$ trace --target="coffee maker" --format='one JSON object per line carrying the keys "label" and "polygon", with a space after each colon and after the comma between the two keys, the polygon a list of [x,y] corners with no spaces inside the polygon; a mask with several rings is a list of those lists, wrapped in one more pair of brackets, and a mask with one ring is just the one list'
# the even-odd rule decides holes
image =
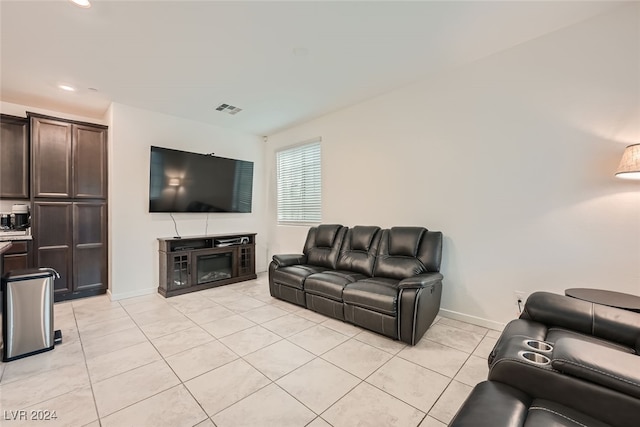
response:
{"label": "coffee maker", "polygon": [[11,228],[15,230],[25,230],[30,227],[30,223],[29,206],[24,204],[15,204],[12,206],[11,223]]}

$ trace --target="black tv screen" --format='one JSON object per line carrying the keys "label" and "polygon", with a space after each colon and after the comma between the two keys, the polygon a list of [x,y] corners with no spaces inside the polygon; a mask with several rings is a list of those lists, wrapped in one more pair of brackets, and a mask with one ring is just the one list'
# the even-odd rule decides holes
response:
{"label": "black tv screen", "polygon": [[232,159],[151,146],[150,163],[149,212],[251,212],[252,200],[253,162]]}

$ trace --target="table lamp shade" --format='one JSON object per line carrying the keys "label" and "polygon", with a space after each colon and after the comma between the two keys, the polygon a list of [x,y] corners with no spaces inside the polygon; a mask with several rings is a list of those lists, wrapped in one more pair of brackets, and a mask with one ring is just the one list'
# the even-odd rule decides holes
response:
{"label": "table lamp shade", "polygon": [[640,144],[635,144],[626,147],[615,175],[620,178],[631,179],[640,179]]}

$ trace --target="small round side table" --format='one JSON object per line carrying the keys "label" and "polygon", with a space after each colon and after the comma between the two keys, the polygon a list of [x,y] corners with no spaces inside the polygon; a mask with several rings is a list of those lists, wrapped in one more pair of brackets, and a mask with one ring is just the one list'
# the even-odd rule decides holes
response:
{"label": "small round side table", "polygon": [[635,295],[606,290],[585,288],[571,288],[565,290],[565,295],[574,298],[608,306],[632,311],[640,313],[640,297]]}

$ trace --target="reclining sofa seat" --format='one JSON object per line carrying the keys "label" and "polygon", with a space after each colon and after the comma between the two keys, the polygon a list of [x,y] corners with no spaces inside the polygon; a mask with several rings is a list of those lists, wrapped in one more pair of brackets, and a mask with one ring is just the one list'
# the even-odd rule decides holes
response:
{"label": "reclining sofa seat", "polygon": [[572,338],[601,345],[631,354],[640,354],[640,314],[634,312],[606,306],[547,292],[535,292],[528,297],[522,313],[518,319],[513,320],[507,324],[494,348],[488,358],[490,368],[497,357],[504,352],[512,338],[518,336],[548,342],[552,344],[563,338]]}
{"label": "reclining sofa seat", "polygon": [[337,262],[336,270],[327,270],[321,273],[315,273],[306,278],[304,285],[306,296],[306,307],[312,310],[345,321],[344,313],[343,294],[344,288],[349,284],[372,276],[382,232],[379,226],[356,226],[347,230]]}
{"label": "reclining sofa seat", "polygon": [[578,427],[611,427],[612,425],[588,415],[583,412],[543,397],[537,397],[510,385],[495,381],[485,381],[476,385],[449,425],[449,427]]}
{"label": "reclining sofa seat", "polygon": [[[477,385],[450,425],[455,427],[548,426],[595,426],[637,427],[640,414],[640,314],[546,292],[536,292],[529,297],[520,318],[512,321],[505,328],[488,358],[489,366],[488,381]],[[536,341],[545,341],[549,346],[533,345]]]}
{"label": "reclining sofa seat", "polygon": [[442,288],[442,276],[439,272],[441,262],[442,240],[442,233],[429,231],[422,227],[394,227],[382,231],[378,252],[372,276],[347,285],[344,289],[343,294],[345,321],[355,324],[412,345],[417,343],[432,323],[439,310]]}
{"label": "reclining sofa seat", "polygon": [[[638,356],[601,343],[567,336],[559,338],[553,345],[551,350],[531,350],[521,336],[513,336],[506,344],[491,365],[487,378],[491,382],[495,381],[518,389],[535,399],[543,399],[577,411],[584,415],[617,427],[637,427],[640,414],[640,360]],[[538,353],[535,363],[523,356],[527,354]],[[594,426],[599,424],[583,421],[583,425]],[[526,426],[533,425],[527,417]]]}
{"label": "reclining sofa seat", "polygon": [[271,295],[301,306],[306,307],[304,285],[306,278],[315,273],[320,273],[326,270],[335,270],[338,256],[347,229],[340,224],[324,224],[310,229],[307,236],[302,254],[274,255],[269,268],[269,283]]}
{"label": "reclining sofa seat", "polygon": [[[488,381],[478,384],[467,399],[450,425],[454,427],[505,427],[590,426],[637,427],[640,412],[640,314],[546,292],[536,292],[530,296],[520,317],[507,325],[490,355]],[[531,346],[533,340],[548,342],[548,347]],[[526,353],[539,355],[534,359],[524,357]]]}

